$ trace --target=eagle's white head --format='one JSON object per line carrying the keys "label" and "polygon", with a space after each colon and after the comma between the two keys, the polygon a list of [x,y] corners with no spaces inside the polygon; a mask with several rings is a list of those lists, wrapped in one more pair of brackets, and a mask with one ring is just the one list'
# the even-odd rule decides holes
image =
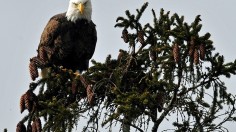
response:
{"label": "eagle's white head", "polygon": [[69,6],[66,14],[67,20],[74,22],[76,22],[77,19],[85,19],[89,21],[91,21],[92,11],[92,7],[91,0],[70,0],[69,2]]}

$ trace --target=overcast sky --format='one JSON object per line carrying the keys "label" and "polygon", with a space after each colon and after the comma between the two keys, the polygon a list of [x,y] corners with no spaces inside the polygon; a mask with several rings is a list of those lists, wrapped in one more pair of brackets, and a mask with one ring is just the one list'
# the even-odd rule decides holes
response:
{"label": "overcast sky", "polygon": [[[15,131],[16,125],[19,120],[21,120],[24,114],[20,114],[19,105],[19,97],[26,91],[31,80],[29,75],[28,68],[29,58],[35,56],[40,37],[44,27],[48,21],[50,17],[58,13],[65,12],[68,6],[68,0],[4,0],[6,1],[1,0],[0,3],[0,56],[0,113],[0,132],[5,128],[6,128],[11,132]],[[191,22],[193,21],[196,15],[200,14],[201,16],[203,27],[202,33],[210,32],[212,35],[211,39],[213,40],[217,51],[224,55],[225,55],[226,61],[233,61],[236,57],[235,49],[236,51],[236,26],[235,28],[236,20],[236,1],[234,0],[181,0],[150,0],[148,9],[146,10],[145,15],[142,19],[143,22],[152,22],[152,16],[151,9],[156,10],[156,14],[159,14],[160,8],[164,8],[165,11],[169,11],[172,13],[177,13],[185,16],[186,21]],[[98,61],[104,61],[107,55],[111,54],[115,59],[119,49],[123,48],[127,49],[127,45],[123,43],[120,37],[122,29],[114,28],[116,18],[119,16],[124,16],[124,12],[128,9],[134,13],[136,8],[140,8],[145,1],[143,0],[92,0],[93,8],[93,14],[92,19],[97,26],[98,38],[97,46],[93,58]],[[226,84],[231,92],[236,94],[234,86],[236,77],[232,77],[231,79],[225,80]],[[236,128],[235,124],[232,123],[227,125],[232,131]]]}

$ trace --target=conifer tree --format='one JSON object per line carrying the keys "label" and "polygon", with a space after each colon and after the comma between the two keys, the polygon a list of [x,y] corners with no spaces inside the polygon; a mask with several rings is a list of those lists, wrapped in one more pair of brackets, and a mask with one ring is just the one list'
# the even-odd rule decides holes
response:
{"label": "conifer tree", "polygon": [[[140,9],[137,9],[135,14],[131,14],[127,9],[125,17],[118,17],[116,27],[121,29],[121,37],[130,49],[127,51],[120,48],[118,58],[113,58],[109,54],[104,62],[92,61],[93,65],[85,72],[78,77],[74,75],[72,70],[53,65],[47,65],[48,72],[41,78],[34,82],[30,83],[29,88],[20,99],[20,113],[28,109],[28,113],[17,125],[16,131],[20,132],[29,131],[27,132],[54,131],[61,132],[70,131],[74,128],[83,116],[88,116],[88,123],[83,127],[83,131],[98,131],[100,126],[112,129],[117,123],[121,124],[120,130],[126,132],[132,129],[142,132],[149,130],[153,132],[157,132],[159,127],[166,118],[173,126],[173,130],[178,131],[227,131],[223,124],[229,121],[236,121],[235,106],[235,94],[229,93],[221,77],[224,76],[228,78],[236,74],[236,60],[233,62],[224,62],[224,56],[213,52],[215,49],[209,33],[202,35],[199,33],[202,27],[200,15],[196,16],[195,20],[190,24],[184,21],[184,16],[180,16],[176,13],[172,15],[162,9],[159,15],[152,9],[153,21],[146,24],[140,23],[140,20],[149,3],[145,3]],[[30,63],[31,77],[38,77],[37,68],[35,71],[34,63],[41,63],[36,61]],[[39,89],[37,94],[34,89]],[[176,118],[169,118],[172,116]]]}

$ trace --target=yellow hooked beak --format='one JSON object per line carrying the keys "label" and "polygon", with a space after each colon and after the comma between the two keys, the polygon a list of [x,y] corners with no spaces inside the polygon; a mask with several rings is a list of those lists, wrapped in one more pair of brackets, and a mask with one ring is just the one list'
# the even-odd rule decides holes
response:
{"label": "yellow hooked beak", "polygon": [[79,3],[79,5],[77,7],[81,14],[85,13],[84,12],[84,4],[83,3]]}

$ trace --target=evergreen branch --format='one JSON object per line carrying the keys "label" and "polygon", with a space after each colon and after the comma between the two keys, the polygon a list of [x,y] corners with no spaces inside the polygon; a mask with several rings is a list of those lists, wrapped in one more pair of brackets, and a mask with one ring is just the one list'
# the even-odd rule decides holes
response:
{"label": "evergreen branch", "polygon": [[[129,122],[125,122],[125,125],[128,125],[133,127],[141,132],[144,132],[142,129],[135,125]],[[119,119],[115,119],[118,121],[122,123],[123,122],[125,121]]]}
{"label": "evergreen branch", "polygon": [[198,87],[203,86],[215,80],[216,79],[211,78],[213,79],[210,79],[206,81],[202,82],[199,84],[189,88],[187,90],[183,90],[183,91],[177,94],[177,96],[182,96],[186,94],[191,91],[193,91],[198,88]]}
{"label": "evergreen branch", "polygon": [[180,86],[182,78],[180,76],[178,79],[178,83],[173,92],[174,92],[170,102],[167,107],[168,108],[164,108],[164,111],[158,119],[154,122],[154,126],[153,127],[152,132],[157,132],[157,130],[160,124],[169,112],[171,109],[172,111],[173,106],[176,101],[178,90]]}
{"label": "evergreen branch", "polygon": [[146,8],[147,8],[148,4],[148,2],[145,2],[139,11],[137,8],[137,12],[136,21],[138,22]]}
{"label": "evergreen branch", "polygon": [[227,112],[223,115],[227,115],[226,119],[225,117],[224,120],[220,122],[216,127],[215,125],[215,128],[219,128],[220,127],[226,122],[230,120],[231,117],[232,119],[232,117],[235,113],[235,108],[233,108],[230,112],[230,113]]}

